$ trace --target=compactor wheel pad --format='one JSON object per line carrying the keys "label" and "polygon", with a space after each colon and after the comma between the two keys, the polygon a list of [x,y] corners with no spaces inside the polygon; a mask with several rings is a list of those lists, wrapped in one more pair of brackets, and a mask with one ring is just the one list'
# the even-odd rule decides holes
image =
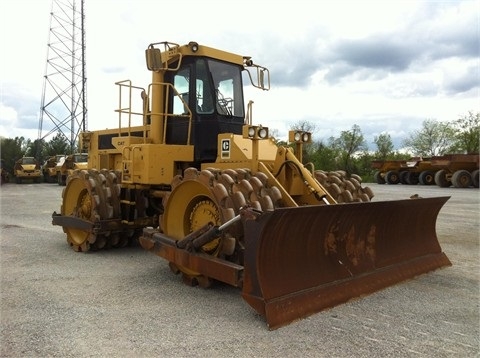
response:
{"label": "compactor wheel pad", "polygon": [[343,171],[332,171],[328,172],[320,170],[314,172],[315,177],[319,182],[338,203],[361,202],[369,202],[374,197],[374,193],[370,187],[362,187],[362,181],[360,176],[353,174],[349,176]]}
{"label": "compactor wheel pad", "polygon": [[[226,170],[209,169],[200,171],[194,168],[187,168],[183,176],[177,176],[172,182],[172,191],[164,198],[164,213],[160,220],[162,230],[165,235],[179,241],[192,232],[208,224],[219,226],[236,216],[239,212],[240,208],[246,205],[265,211],[273,209],[281,196],[276,188],[267,188],[265,178],[261,175],[253,175],[247,170],[242,169],[234,170],[230,169]],[[236,249],[231,247],[243,247],[243,227],[240,222],[229,227],[228,232],[205,245],[200,249],[205,253],[217,257],[229,256],[229,260],[242,265],[241,256],[235,253]],[[184,274],[184,281],[190,284],[193,282],[200,283],[206,279],[193,269],[183,265],[176,264],[171,262],[170,266]]]}
{"label": "compactor wheel pad", "polygon": [[[119,179],[116,173],[107,171],[99,171],[91,169],[89,170],[76,170],[68,177],[66,186],[63,190],[61,212],[62,216],[71,216],[79,218],[89,222],[94,223],[100,220],[115,218],[119,213],[119,186],[117,183]],[[83,251],[96,250],[116,245],[123,244],[123,242],[118,234],[112,234],[109,232],[103,232],[100,234],[96,234],[90,230],[83,230],[64,226],[63,230],[67,235],[67,241],[75,251]]]}

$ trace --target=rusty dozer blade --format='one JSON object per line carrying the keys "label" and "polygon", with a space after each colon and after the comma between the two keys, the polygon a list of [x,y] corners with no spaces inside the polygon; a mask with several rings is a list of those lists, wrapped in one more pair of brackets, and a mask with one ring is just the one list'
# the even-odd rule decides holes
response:
{"label": "rusty dozer blade", "polygon": [[435,227],[438,213],[449,197],[433,198],[375,202],[353,203],[337,205],[282,208],[264,214],[255,220],[248,220],[245,224],[245,241],[244,277],[242,296],[257,312],[266,318],[269,329],[274,329],[328,308],[438,268],[452,264],[442,251],[437,239]]}

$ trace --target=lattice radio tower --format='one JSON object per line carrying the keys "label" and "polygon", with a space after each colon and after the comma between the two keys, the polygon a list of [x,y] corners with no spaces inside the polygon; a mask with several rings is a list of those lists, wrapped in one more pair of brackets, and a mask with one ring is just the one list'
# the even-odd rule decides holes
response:
{"label": "lattice radio tower", "polygon": [[80,0],[80,10],[76,5],[77,0],[52,0],[49,38],[40,112],[38,139],[43,140],[58,134],[64,137],[69,142],[71,153],[76,152],[80,132],[87,130],[86,79],[84,5],[84,0]]}

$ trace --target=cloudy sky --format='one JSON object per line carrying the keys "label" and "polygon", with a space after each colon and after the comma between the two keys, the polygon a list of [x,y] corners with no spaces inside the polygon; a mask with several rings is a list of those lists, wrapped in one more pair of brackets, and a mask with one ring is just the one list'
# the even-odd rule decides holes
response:
{"label": "cloudy sky", "polygon": [[[88,125],[89,130],[115,127],[118,118],[113,111],[118,102],[115,81],[129,79],[141,87],[147,87],[151,75],[145,68],[144,51],[151,42],[168,41],[183,44],[191,41],[248,56],[270,70],[272,89],[267,92],[248,90],[246,98],[254,101],[253,122],[274,128],[282,138],[293,123],[306,121],[316,125],[315,140],[325,140],[358,124],[370,146],[374,149],[373,138],[383,132],[389,133],[397,147],[408,134],[419,128],[425,118],[448,122],[473,111],[480,112],[480,62],[479,57],[480,1],[411,1],[407,0],[389,1],[320,1],[184,0],[176,2],[160,0],[85,0]],[[50,33],[49,28],[52,0],[0,0],[0,44],[2,51],[0,62],[0,136],[8,137],[23,136],[33,140],[38,138],[40,107]]]}

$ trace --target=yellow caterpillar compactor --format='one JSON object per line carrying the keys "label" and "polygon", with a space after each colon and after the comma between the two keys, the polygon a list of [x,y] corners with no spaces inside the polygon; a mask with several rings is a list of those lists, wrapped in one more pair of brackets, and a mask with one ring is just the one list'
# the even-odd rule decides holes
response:
{"label": "yellow caterpillar compactor", "polygon": [[269,70],[252,62],[251,58],[200,45],[194,41],[184,45],[167,42],[149,44],[146,53],[147,68],[152,72],[152,81],[147,88],[133,86],[130,81],[119,82],[118,128],[82,133],[82,145],[88,149],[88,169],[75,171],[69,175],[63,193],[60,213],[52,213],[53,225],[61,225],[73,250],[83,252],[127,245],[133,241],[168,261],[173,272],[181,274],[185,283],[207,287],[217,280],[240,288],[246,302],[265,318],[271,330],[322,310],[426,272],[451,264],[438,243],[435,228],[437,216],[448,197],[425,198],[372,202],[373,193],[354,178],[330,175],[302,162],[302,145],[311,140],[310,133],[289,132],[290,145],[279,145],[268,135],[268,128],[252,124],[252,101],[245,107],[243,81],[247,80],[255,87],[265,91],[270,88]]}

